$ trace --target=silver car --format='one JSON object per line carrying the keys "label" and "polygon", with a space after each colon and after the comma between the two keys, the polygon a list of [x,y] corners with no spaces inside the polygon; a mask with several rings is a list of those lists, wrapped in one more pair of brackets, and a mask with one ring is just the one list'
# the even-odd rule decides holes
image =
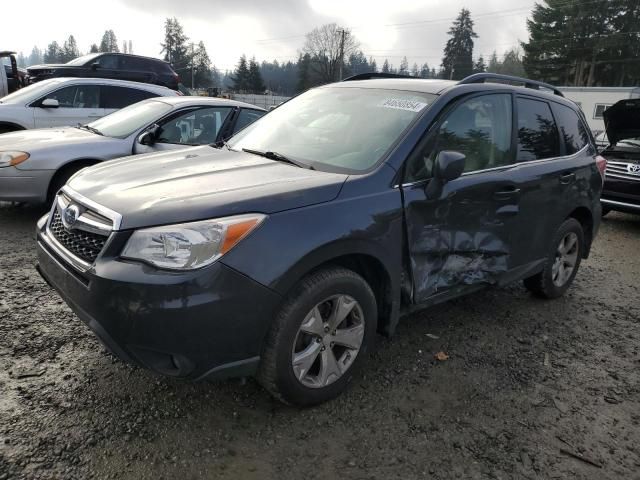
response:
{"label": "silver car", "polygon": [[88,124],[74,127],[28,130],[0,135],[0,200],[35,203],[48,202],[73,174],[83,168],[103,161],[126,156],[208,144],[215,145],[228,138],[266,113],[263,109],[246,103],[223,99],[202,97],[161,97],[139,102]]}

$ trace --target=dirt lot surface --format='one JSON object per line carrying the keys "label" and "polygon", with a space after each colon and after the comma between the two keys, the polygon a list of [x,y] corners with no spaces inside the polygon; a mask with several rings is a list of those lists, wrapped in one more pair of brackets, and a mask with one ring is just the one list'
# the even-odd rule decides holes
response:
{"label": "dirt lot surface", "polygon": [[[42,212],[34,209],[0,206],[0,478],[102,478],[147,479],[172,478],[261,479],[340,478],[347,479],[552,478],[640,479],[640,218],[614,213],[604,221],[591,258],[585,262],[569,295],[556,301],[537,301],[521,285],[483,292],[407,317],[392,340],[381,338],[362,378],[340,399],[313,409],[299,410],[278,404],[253,381],[192,384],[161,378],[113,359],[34,270],[34,222]],[[450,359],[437,362],[433,354],[444,351]]]}

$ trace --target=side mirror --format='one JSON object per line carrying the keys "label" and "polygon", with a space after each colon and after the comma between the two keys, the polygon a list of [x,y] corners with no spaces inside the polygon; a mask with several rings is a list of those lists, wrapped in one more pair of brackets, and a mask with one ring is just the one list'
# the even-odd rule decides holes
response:
{"label": "side mirror", "polygon": [[56,99],[51,98],[47,98],[42,101],[40,106],[43,108],[59,108],[59,101]]}
{"label": "side mirror", "polygon": [[464,170],[466,157],[462,153],[454,151],[441,151],[436,158],[433,174],[435,178],[445,182],[451,181],[461,176]]}
{"label": "side mirror", "polygon": [[95,62],[91,64],[91,69],[93,70],[97,70],[100,66],[101,65],[97,62]]}
{"label": "side mirror", "polygon": [[138,139],[137,140],[139,144],[149,146],[153,145],[155,142],[155,137],[154,133],[150,131],[146,131],[139,135]]}

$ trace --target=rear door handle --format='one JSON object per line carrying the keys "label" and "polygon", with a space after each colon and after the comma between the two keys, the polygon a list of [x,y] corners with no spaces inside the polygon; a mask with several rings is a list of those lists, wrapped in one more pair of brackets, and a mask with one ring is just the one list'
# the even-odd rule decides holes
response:
{"label": "rear door handle", "polygon": [[572,183],[576,178],[576,174],[574,173],[568,173],[570,174],[565,174],[560,177],[560,180],[561,184],[565,184],[566,185]]}
{"label": "rear door handle", "polygon": [[518,188],[510,188],[504,190],[496,191],[493,195],[495,199],[501,200],[510,199],[516,197],[518,197],[520,193],[520,189]]}

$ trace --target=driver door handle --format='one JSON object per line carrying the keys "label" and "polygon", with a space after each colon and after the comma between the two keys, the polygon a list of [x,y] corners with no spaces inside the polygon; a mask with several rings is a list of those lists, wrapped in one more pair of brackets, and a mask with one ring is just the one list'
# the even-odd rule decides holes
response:
{"label": "driver door handle", "polygon": [[495,199],[502,200],[510,199],[516,197],[518,197],[520,193],[520,189],[518,188],[512,187],[514,188],[509,188],[502,190],[496,191],[493,195]]}
{"label": "driver door handle", "polygon": [[561,176],[560,179],[561,184],[569,184],[576,180],[576,174],[574,173],[569,173]]}

